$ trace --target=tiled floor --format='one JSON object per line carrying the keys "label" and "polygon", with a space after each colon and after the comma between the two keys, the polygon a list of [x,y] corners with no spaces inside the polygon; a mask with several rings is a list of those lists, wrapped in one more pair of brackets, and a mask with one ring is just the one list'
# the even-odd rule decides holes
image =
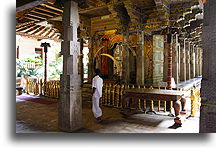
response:
{"label": "tiled floor", "polygon": [[[103,120],[101,123],[97,123],[94,118],[91,111],[91,101],[83,101],[83,128],[75,132],[94,133],[199,133],[199,114],[195,117],[187,119],[184,123],[183,126],[177,129],[173,129],[167,128],[173,124],[173,117],[170,117],[165,114],[155,115],[146,114],[142,113],[133,115],[125,119],[121,114],[119,109],[104,107],[102,107],[103,113]],[[17,99],[16,107],[17,109],[16,133],[40,133],[49,132],[56,133],[56,132],[60,133],[61,132],[58,128],[58,118],[57,103],[48,105],[27,101],[21,101]]]}

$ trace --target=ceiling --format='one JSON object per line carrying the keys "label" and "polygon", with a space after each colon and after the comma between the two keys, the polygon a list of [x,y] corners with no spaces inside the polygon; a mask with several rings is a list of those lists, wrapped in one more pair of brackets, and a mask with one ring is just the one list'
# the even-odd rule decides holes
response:
{"label": "ceiling", "polygon": [[[55,0],[17,0],[16,3],[16,34],[26,36],[32,37],[40,39],[46,38],[55,40],[59,40],[61,37],[61,33],[63,29],[61,24],[63,12],[63,8],[60,8],[55,5]],[[113,3],[109,3],[113,0],[86,0],[86,2],[88,6],[87,8],[79,8],[79,13],[81,17],[81,22],[84,17],[84,21],[94,17],[103,16],[107,15],[111,13],[108,8]],[[141,8],[149,8],[153,6],[155,6],[155,1],[162,1],[160,0],[127,0],[137,7]],[[162,0],[171,3],[176,3],[186,1],[190,1],[188,0]],[[121,1],[127,1],[125,0],[118,0]]]}

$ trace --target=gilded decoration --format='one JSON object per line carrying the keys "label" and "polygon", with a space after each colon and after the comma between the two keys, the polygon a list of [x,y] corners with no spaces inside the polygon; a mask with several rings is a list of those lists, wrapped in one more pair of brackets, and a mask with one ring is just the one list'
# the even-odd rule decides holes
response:
{"label": "gilded decoration", "polygon": [[[118,34],[116,34],[116,30],[107,30],[109,31],[104,31],[97,34],[101,34],[100,35],[98,38],[98,43],[96,44],[94,44],[94,53],[97,63],[100,63],[102,76],[103,75],[109,75],[111,70],[112,72],[113,74],[115,72],[119,74],[120,70],[120,65],[121,59],[119,54],[117,55],[116,53],[121,53],[118,51],[119,52],[115,52],[116,49],[120,49],[119,48],[117,45],[122,42],[122,35]],[[112,71],[109,64],[108,59],[111,59],[113,62],[113,69]]]}

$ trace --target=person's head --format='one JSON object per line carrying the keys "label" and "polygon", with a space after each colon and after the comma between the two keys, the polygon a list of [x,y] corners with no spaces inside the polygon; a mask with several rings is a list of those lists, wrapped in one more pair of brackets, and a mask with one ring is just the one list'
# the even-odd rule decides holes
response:
{"label": "person's head", "polygon": [[96,75],[100,75],[100,69],[95,69],[95,73]]}

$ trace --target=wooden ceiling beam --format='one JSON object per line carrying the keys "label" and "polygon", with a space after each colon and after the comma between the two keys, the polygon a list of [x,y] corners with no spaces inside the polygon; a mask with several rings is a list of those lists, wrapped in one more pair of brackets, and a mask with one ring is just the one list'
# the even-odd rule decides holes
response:
{"label": "wooden ceiling beam", "polygon": [[32,26],[27,28],[28,29],[25,29],[19,32],[26,32],[26,33],[33,28],[35,28],[37,25],[36,24]]}
{"label": "wooden ceiling beam", "polygon": [[34,23],[34,21],[29,21],[31,22],[22,23],[18,23],[18,25],[16,25],[17,30],[19,27],[20,27],[28,25]]}
{"label": "wooden ceiling beam", "polygon": [[42,6],[38,6],[40,7],[36,7],[36,11],[37,9],[42,11],[52,13],[50,14],[61,15],[63,14],[60,12],[56,12],[47,8],[46,8]]}
{"label": "wooden ceiling beam", "polygon": [[26,18],[30,20],[38,21],[42,21],[39,19],[34,18],[27,16],[23,17]]}
{"label": "wooden ceiling beam", "polygon": [[37,35],[42,36],[48,29],[49,31],[49,27],[46,27],[39,32],[41,33],[37,33]]}
{"label": "wooden ceiling beam", "polygon": [[16,6],[16,12],[24,11],[24,10],[32,8],[44,3],[47,3],[49,1],[56,1],[54,0],[26,0],[28,1],[21,0],[17,0],[16,3],[17,8]]}
{"label": "wooden ceiling beam", "polygon": [[42,4],[40,5],[51,9],[62,13],[64,11],[60,9],[50,5],[46,4]]}
{"label": "wooden ceiling beam", "polygon": [[55,15],[46,14],[48,13],[39,12],[35,10],[32,10],[34,11],[30,11],[36,14],[38,14],[49,17],[53,17]]}
{"label": "wooden ceiling beam", "polygon": [[43,30],[41,29],[46,27],[44,26],[39,26],[38,28],[33,31],[29,32],[29,34],[34,34],[38,32],[40,31],[38,30]]}
{"label": "wooden ceiling beam", "polygon": [[52,35],[50,35],[50,38],[53,38],[54,37],[56,33],[54,31]]}
{"label": "wooden ceiling beam", "polygon": [[46,20],[47,18],[36,15],[29,13],[30,14],[26,14],[26,16],[30,16],[36,18],[43,20]]}
{"label": "wooden ceiling beam", "polygon": [[48,33],[51,33],[49,32],[53,29],[51,28],[47,28],[45,32],[40,35],[46,37]]}
{"label": "wooden ceiling beam", "polygon": [[23,26],[16,29],[16,32],[20,31],[24,29],[32,26],[33,25],[35,24],[29,24],[24,26]]}
{"label": "wooden ceiling beam", "polygon": [[46,37],[50,37],[50,34],[56,31],[53,29],[52,29],[44,35]]}
{"label": "wooden ceiling beam", "polygon": [[38,39],[49,39],[53,40],[57,42],[61,42],[62,41],[56,38],[46,38],[41,36],[33,35],[35,34],[30,34],[18,32],[17,31],[16,35],[20,35],[26,37]]}
{"label": "wooden ceiling beam", "polygon": [[42,33],[47,27],[43,26],[45,27],[36,33],[33,34],[38,35]]}

